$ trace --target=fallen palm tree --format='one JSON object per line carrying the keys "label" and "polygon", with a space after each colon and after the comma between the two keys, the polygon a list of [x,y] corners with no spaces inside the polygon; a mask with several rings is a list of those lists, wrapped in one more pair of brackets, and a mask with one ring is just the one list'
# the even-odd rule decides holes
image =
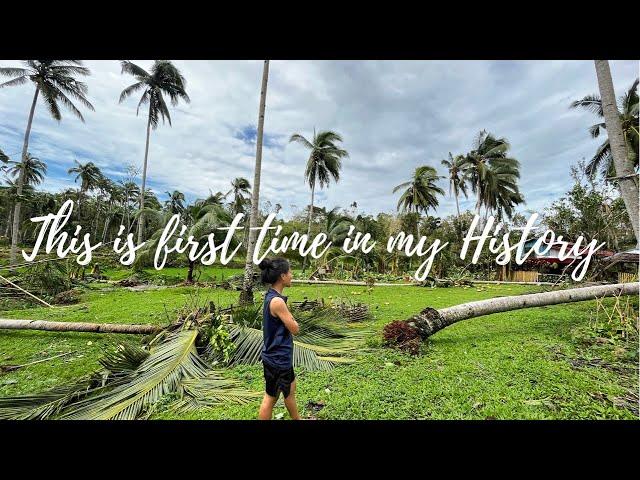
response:
{"label": "fallen palm tree", "polygon": [[36,320],[10,319],[0,319],[0,329],[25,330],[36,330],[62,332],[79,332],[102,333],[135,334],[151,334],[159,331],[163,328],[157,325],[143,324],[116,324],[100,323],[78,322],[67,322]]}
{"label": "fallen palm tree", "polygon": [[424,340],[446,327],[463,320],[503,312],[520,309],[591,300],[601,298],[625,295],[637,295],[640,287],[640,282],[593,286],[531,294],[501,297],[467,303],[436,310],[430,307],[425,308],[418,314],[404,321],[395,321],[386,325],[383,333],[387,344],[411,351],[415,351],[416,339]]}

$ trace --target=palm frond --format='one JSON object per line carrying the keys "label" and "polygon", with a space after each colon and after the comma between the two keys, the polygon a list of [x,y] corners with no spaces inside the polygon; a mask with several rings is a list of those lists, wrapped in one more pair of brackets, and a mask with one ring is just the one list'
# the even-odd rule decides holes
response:
{"label": "palm frond", "polygon": [[175,392],[184,379],[202,378],[208,375],[209,366],[198,356],[195,345],[198,334],[197,329],[188,329],[172,334],[152,351],[149,357],[133,372],[126,377],[127,382],[107,392],[90,397],[67,407],[60,418],[67,419],[135,419],[149,407],[167,393]]}
{"label": "palm frond", "polygon": [[258,392],[249,391],[243,388],[239,382],[222,377],[217,371],[211,371],[206,377],[195,379],[189,379],[181,381],[181,398],[168,407],[168,410],[180,412],[186,412],[198,409],[208,408],[227,403],[246,404],[262,396],[262,393]]}
{"label": "palm frond", "polygon": [[0,397],[0,420],[43,420],[54,418],[65,406],[90,394],[105,388],[104,382],[100,381],[95,373],[81,378],[68,384],[59,386],[42,393],[11,397]]}
{"label": "palm frond", "polygon": [[24,84],[28,82],[28,77],[26,76],[21,76],[16,78],[0,84],[0,88],[11,87],[20,85]]}
{"label": "palm frond", "polygon": [[134,371],[139,367],[141,363],[149,357],[150,352],[138,346],[128,343],[125,343],[112,346],[106,348],[103,353],[103,357],[98,361],[101,365],[114,374],[123,373],[129,373]]}
{"label": "palm frond", "polygon": [[[318,345],[318,338],[323,338],[320,334],[316,335],[307,334],[306,337],[299,336],[307,342],[301,341],[298,336],[293,339],[293,368],[304,368],[308,370],[331,370],[336,362],[320,357],[338,357],[346,354],[349,350],[345,348],[337,348]],[[236,343],[236,348],[230,360],[230,365],[241,364],[256,364],[261,362],[261,353],[263,345],[263,332],[259,329],[234,325],[230,325],[229,328],[232,340]]]}

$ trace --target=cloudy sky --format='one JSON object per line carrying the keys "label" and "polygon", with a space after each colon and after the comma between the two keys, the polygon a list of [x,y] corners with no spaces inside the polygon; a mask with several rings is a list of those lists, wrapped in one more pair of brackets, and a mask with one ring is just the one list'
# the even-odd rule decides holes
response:
{"label": "cloudy sky", "polygon": [[[302,177],[308,153],[299,145],[287,143],[290,135],[296,132],[311,138],[314,129],[332,129],[343,135],[350,157],[344,161],[340,182],[316,194],[316,204],[330,208],[338,205],[346,207],[356,201],[361,212],[394,212],[398,196],[391,193],[394,186],[408,179],[416,166],[428,164],[445,173],[439,161],[451,153],[467,153],[481,128],[510,140],[513,156],[522,162],[521,188],[527,202],[523,210],[540,211],[568,189],[570,166],[583,158],[590,158],[600,141],[590,139],[587,129],[596,120],[592,114],[567,108],[571,101],[598,90],[592,61],[271,61],[265,122],[261,199],[282,204],[285,218],[308,205],[310,192]],[[181,190],[190,201],[208,195],[209,191],[228,191],[231,179],[242,175],[252,181],[262,61],[179,61],[174,62],[186,78],[190,102],[171,109],[173,126],[161,125],[151,135],[148,174],[149,185],[163,201],[167,190]],[[37,105],[29,151],[48,164],[49,172],[43,188],[51,191],[74,186],[73,178],[66,173],[75,161],[93,161],[110,177],[121,180],[128,164],[143,165],[146,120],[136,116],[137,97],[118,105],[119,92],[135,80],[120,73],[119,61],[85,61],[93,74],[86,78],[95,112],[84,111],[86,124],[63,111],[63,121],[53,121],[41,101]],[[0,89],[0,148],[16,161],[19,157],[34,85]],[[638,75],[638,61],[610,61],[616,93],[621,94]],[[453,198],[443,198],[437,214],[444,216],[456,211]],[[0,60],[0,66],[19,66],[19,61]],[[473,200],[463,200],[460,208],[473,208]],[[153,61],[133,61],[147,69]],[[446,180],[441,185],[448,192]]]}

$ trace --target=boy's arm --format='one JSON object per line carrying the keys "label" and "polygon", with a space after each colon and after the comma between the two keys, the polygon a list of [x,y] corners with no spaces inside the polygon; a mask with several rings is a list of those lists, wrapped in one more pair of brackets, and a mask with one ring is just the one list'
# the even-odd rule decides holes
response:
{"label": "boy's arm", "polygon": [[288,309],[284,300],[278,297],[276,297],[271,300],[270,305],[270,309],[272,314],[276,316],[283,322],[285,326],[293,335],[297,335],[300,329],[298,324]]}

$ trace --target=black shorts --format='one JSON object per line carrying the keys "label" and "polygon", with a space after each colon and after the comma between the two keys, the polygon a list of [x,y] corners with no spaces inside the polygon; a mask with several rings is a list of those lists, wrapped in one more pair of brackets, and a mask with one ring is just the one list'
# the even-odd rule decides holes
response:
{"label": "black shorts", "polygon": [[265,383],[266,385],[265,390],[268,395],[272,397],[277,397],[279,391],[281,391],[285,399],[289,396],[291,384],[295,379],[295,375],[293,367],[286,369],[281,369],[267,364],[263,361]]}

